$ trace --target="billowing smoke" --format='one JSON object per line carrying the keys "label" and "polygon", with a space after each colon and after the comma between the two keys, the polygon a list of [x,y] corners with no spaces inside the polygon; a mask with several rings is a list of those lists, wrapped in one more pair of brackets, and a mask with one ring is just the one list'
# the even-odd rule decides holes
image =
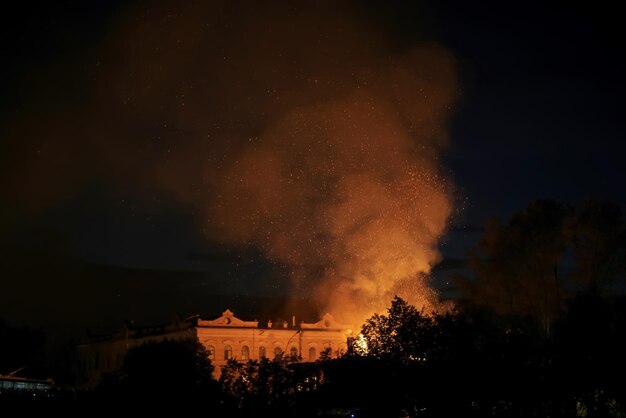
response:
{"label": "billowing smoke", "polygon": [[432,43],[409,44],[397,40],[350,7],[318,2],[267,6],[266,2],[171,5],[167,3],[130,11],[113,23],[98,45],[77,60],[81,63],[77,101],[26,119],[13,130],[32,139],[28,148],[15,150],[24,156],[16,166],[21,188],[42,199],[60,199],[91,178],[107,179],[119,189],[136,188],[164,191],[194,210],[209,238],[227,244],[256,246],[270,259],[290,267],[297,291],[314,293],[337,315],[355,321],[386,305],[394,292],[421,306],[430,306],[437,299],[423,279],[439,256],[436,245],[451,212],[451,188],[439,169],[438,154],[447,142],[445,124],[457,91],[453,58],[444,48]]}
{"label": "billowing smoke", "polygon": [[[316,105],[291,110],[241,152],[217,184],[217,199],[212,206],[212,216],[222,238],[230,242],[251,244],[261,247],[268,257],[287,263],[293,270],[293,277],[300,289],[313,290],[328,304],[328,309],[352,320],[363,319],[364,315],[384,307],[395,292],[422,306],[433,302],[433,294],[423,282],[423,276],[438,259],[437,242],[444,229],[451,210],[446,188],[435,164],[433,136],[441,134],[428,120],[421,123],[417,118],[405,119],[390,97],[383,95],[382,88],[378,92],[361,89]],[[402,89],[419,90],[420,80],[416,77],[403,82]],[[416,140],[411,134],[411,125],[423,133],[424,141]]]}

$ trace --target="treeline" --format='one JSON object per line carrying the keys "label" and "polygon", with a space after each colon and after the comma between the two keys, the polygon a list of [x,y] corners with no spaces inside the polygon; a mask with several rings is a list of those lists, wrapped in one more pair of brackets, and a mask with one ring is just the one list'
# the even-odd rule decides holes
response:
{"label": "treeline", "polygon": [[620,290],[623,294],[626,275],[626,224],[620,207],[611,202],[590,201],[575,207],[568,207],[549,200],[540,200],[532,203],[525,209],[516,214],[505,224],[492,220],[487,223],[486,229],[477,246],[471,251],[469,259],[470,274],[457,276],[456,281],[465,304],[475,307],[486,308],[502,315],[525,317],[533,317],[543,325],[545,332],[549,334],[552,322],[567,310],[567,302],[581,292],[607,295]]}
{"label": "treeline", "polygon": [[626,417],[626,341],[626,300],[619,291],[625,277],[626,230],[622,213],[615,204],[594,201],[572,209],[550,201],[536,201],[504,223],[490,222],[478,245],[470,255],[470,272],[457,278],[461,297],[452,312],[425,312],[396,297],[386,313],[369,317],[359,334],[349,341],[348,352],[338,359],[326,357],[314,363],[301,363],[289,358],[238,363],[232,360],[223,368],[219,382],[211,379],[212,369],[200,344],[194,342],[186,347],[186,367],[166,358],[175,354],[172,347],[147,346],[131,350],[121,372],[103,381],[98,393],[131,398],[173,396],[200,398],[221,415],[260,416],[334,416],[489,417]]}
{"label": "treeline", "polygon": [[201,404],[214,416],[475,417],[626,417],[626,298],[620,290],[625,277],[626,230],[621,210],[611,203],[593,202],[571,209],[550,201],[537,201],[505,223],[491,222],[470,257],[470,272],[457,278],[461,295],[453,311],[428,313],[396,296],[387,311],[368,318],[360,333],[348,341],[348,351],[339,358],[324,356],[315,363],[302,363],[291,357],[241,363],[229,361],[218,380],[212,379],[213,368],[202,345],[197,341],[152,343],[130,350],[120,371],[105,376],[96,391],[77,394],[92,400],[120,400],[152,405],[175,400],[184,405]]}
{"label": "treeline", "polygon": [[453,416],[476,417],[623,417],[626,412],[626,394],[624,387],[626,342],[622,338],[626,329],[626,306],[623,299],[608,300],[593,294],[580,294],[571,304],[568,312],[555,322],[552,335],[547,339],[541,325],[531,318],[501,316],[487,310],[460,309],[444,313],[426,313],[396,297],[385,314],[378,314],[368,319],[360,335],[349,341],[349,350],[340,358],[326,358],[313,363],[301,363],[290,357],[242,363],[229,361],[216,381],[210,376],[213,370],[201,344],[196,341],[181,342],[169,341],[149,344],[130,350],[122,370],[105,377],[97,391],[89,394],[93,399],[136,402],[152,405],[156,402],[182,400],[188,405],[200,403],[219,416],[263,416],[446,417]]}

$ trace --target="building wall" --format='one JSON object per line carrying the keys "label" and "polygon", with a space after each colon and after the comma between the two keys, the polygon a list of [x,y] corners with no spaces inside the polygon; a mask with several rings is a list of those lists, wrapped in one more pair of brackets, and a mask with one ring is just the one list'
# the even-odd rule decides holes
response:
{"label": "building wall", "polygon": [[105,340],[89,342],[79,345],[78,349],[82,379],[89,388],[95,386],[103,373],[120,369],[128,349],[150,342],[196,338],[207,349],[217,377],[221,374],[221,367],[225,365],[229,356],[237,361],[260,360],[264,349],[266,358],[272,360],[281,352],[284,357],[294,354],[299,360],[304,362],[317,360],[323,351],[328,349],[331,356],[335,357],[346,351],[349,327],[336,322],[328,313],[317,323],[300,323],[297,327],[294,318],[290,328],[287,322],[281,323],[280,328],[268,321],[267,327],[259,327],[258,321],[243,321],[235,317],[228,309],[220,317],[213,320],[198,320],[195,327],[190,323],[178,323],[160,327],[127,329]]}
{"label": "building wall", "polygon": [[[228,352],[237,361],[260,360],[262,353],[261,348],[265,349],[265,356],[272,361],[279,350],[285,356],[289,356],[293,353],[303,361],[315,361],[325,349],[329,348],[332,354],[336,355],[347,350],[346,333],[340,330],[312,330],[288,328],[284,329],[243,328],[232,327],[198,327],[196,331],[199,340],[209,352],[212,363],[218,368],[226,364]],[[249,357],[244,356],[247,350]]]}

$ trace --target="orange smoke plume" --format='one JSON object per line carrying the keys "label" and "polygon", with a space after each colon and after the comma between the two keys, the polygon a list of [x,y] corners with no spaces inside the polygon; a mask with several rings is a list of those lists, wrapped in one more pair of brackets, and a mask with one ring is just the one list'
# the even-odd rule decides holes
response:
{"label": "orange smoke plume", "polygon": [[454,76],[450,56],[442,49],[429,45],[387,67],[371,69],[362,86],[310,106],[302,106],[289,111],[241,152],[218,184],[218,196],[212,208],[212,218],[219,220],[218,235],[227,242],[259,246],[269,258],[290,265],[298,290],[314,292],[328,310],[358,325],[370,314],[384,309],[395,293],[420,307],[435,308],[437,295],[426,283],[425,275],[439,259],[437,244],[446,227],[451,212],[450,189],[437,166],[437,154],[445,142],[444,121],[453,97]]}
{"label": "orange smoke plume", "polygon": [[[423,279],[439,258],[437,246],[451,212],[451,187],[440,170],[438,156],[447,143],[446,121],[457,92],[455,61],[449,52],[434,43],[418,43],[392,35],[386,26],[368,18],[355,2],[185,2],[157,1],[126,8],[91,49],[76,57],[81,80],[75,105],[66,104],[38,119],[37,115],[15,121],[14,160],[10,175],[16,203],[25,196],[40,196],[39,200],[21,206],[45,207],[67,198],[94,179],[109,184],[120,197],[139,189],[175,200],[185,209],[197,214],[209,238],[220,243],[259,247],[267,258],[290,267],[297,292],[316,295],[336,316],[357,322],[386,306],[394,293],[419,306],[434,307],[436,296]],[[44,91],[58,84],[52,75],[32,88]],[[32,145],[19,146],[22,137],[31,139]]]}

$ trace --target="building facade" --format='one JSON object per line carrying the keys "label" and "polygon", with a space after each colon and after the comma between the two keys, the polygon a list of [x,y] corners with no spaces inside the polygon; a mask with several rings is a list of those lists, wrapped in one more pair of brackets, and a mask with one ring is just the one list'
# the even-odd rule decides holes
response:
{"label": "building facade", "polygon": [[260,327],[258,321],[244,321],[236,317],[230,310],[226,310],[219,318],[212,320],[198,320],[196,328],[196,334],[199,341],[204,345],[212,362],[218,369],[230,359],[245,362],[249,360],[259,360],[263,358],[273,359],[279,356],[288,356],[301,361],[316,361],[323,353],[332,357],[340,355],[347,350],[347,341],[350,331],[350,327],[339,323],[329,314],[324,315],[321,320],[315,323],[296,322],[294,316],[291,323],[284,321],[280,323],[269,322]]}
{"label": "building facade", "polygon": [[291,322],[285,321],[277,322],[269,321],[261,324],[257,321],[247,321],[239,319],[229,310],[225,310],[220,317],[211,320],[195,319],[191,321],[176,321],[171,324],[152,327],[128,327],[114,335],[96,338],[91,337],[78,347],[81,375],[87,386],[94,386],[99,380],[102,373],[115,371],[121,368],[126,354],[130,349],[148,342],[157,342],[167,340],[197,339],[206,349],[210,360],[215,367],[216,378],[221,374],[221,368],[230,358],[242,362],[264,358],[273,359],[287,356],[304,362],[315,361],[322,356],[337,357],[347,350],[347,339],[351,332],[351,326],[337,322],[328,312],[319,321],[313,323],[299,322],[293,316]]}

